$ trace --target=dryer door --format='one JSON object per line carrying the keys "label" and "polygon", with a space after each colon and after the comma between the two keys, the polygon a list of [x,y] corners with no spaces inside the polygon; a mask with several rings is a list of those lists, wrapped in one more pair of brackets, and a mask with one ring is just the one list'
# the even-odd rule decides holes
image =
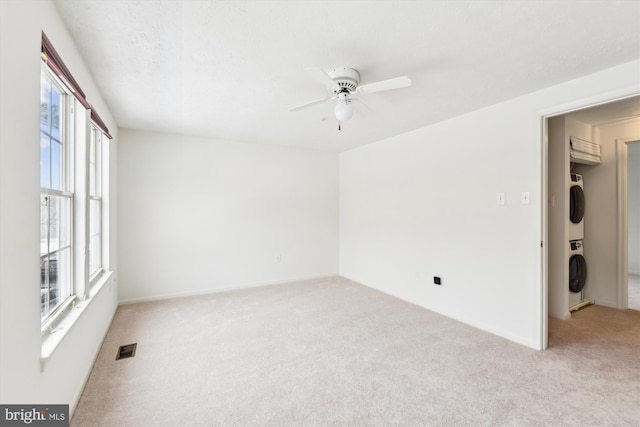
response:
{"label": "dryer door", "polygon": [[570,257],[569,264],[569,288],[571,292],[577,293],[582,291],[586,282],[587,274],[587,270],[586,261],[584,257],[579,254],[575,254]]}
{"label": "dryer door", "polygon": [[585,200],[583,188],[577,185],[573,185],[570,189],[570,218],[571,222],[576,224],[581,222],[584,216],[585,206]]}

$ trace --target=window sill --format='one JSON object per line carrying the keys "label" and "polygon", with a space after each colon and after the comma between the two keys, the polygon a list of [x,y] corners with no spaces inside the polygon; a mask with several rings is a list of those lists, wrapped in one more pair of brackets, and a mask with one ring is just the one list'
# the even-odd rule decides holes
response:
{"label": "window sill", "polygon": [[44,372],[45,365],[69,331],[91,303],[93,299],[102,289],[106,283],[111,279],[112,271],[107,271],[98,279],[91,289],[89,298],[82,301],[77,301],[72,305],[67,308],[67,312],[62,314],[55,327],[47,331],[43,332],[42,339],[40,363],[41,368],[41,372]]}

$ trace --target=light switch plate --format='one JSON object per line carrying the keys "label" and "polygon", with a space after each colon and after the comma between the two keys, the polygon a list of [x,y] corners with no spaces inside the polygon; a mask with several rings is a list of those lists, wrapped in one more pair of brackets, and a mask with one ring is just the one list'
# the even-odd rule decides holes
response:
{"label": "light switch plate", "polygon": [[521,195],[521,204],[529,204],[530,202],[530,193],[528,192],[522,192]]}
{"label": "light switch plate", "polygon": [[496,194],[496,204],[499,205],[505,205],[506,199],[505,193],[501,192]]}

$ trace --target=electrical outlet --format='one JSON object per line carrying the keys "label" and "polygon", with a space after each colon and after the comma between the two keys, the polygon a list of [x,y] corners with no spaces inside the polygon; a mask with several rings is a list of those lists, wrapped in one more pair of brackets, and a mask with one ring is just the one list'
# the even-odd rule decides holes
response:
{"label": "electrical outlet", "polygon": [[439,285],[443,284],[441,282],[441,278],[437,276],[434,276],[434,284]]}

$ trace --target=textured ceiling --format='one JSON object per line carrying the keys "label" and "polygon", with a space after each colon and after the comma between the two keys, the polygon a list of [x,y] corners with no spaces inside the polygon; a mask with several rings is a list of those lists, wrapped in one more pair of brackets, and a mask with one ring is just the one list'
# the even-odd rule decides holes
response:
{"label": "textured ceiling", "polygon": [[[119,126],[258,143],[265,143],[341,151],[414,129],[523,94],[640,58],[640,1],[265,1],[55,0],[57,8],[73,36]],[[332,104],[326,103],[298,112],[288,112],[289,108],[327,95],[327,90],[303,70],[311,65],[327,70],[341,65],[359,69],[363,84],[407,74],[414,82],[410,88],[364,95],[355,106],[355,116],[338,131]]]}

